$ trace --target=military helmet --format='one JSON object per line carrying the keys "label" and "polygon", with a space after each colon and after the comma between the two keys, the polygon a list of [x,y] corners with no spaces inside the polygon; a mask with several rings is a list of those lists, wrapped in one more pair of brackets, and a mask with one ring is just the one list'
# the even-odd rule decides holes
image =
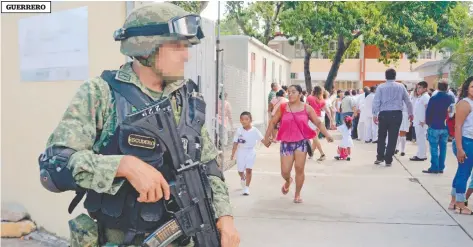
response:
{"label": "military helmet", "polygon": [[145,5],[135,9],[128,16],[122,28],[115,31],[114,38],[117,41],[121,41],[121,46],[120,50],[122,54],[132,57],[148,56],[154,53],[160,44],[168,41],[183,40],[188,40],[190,45],[198,44],[204,36],[200,26],[201,19],[200,16],[192,14],[173,4],[165,2],[163,3],[154,3]]}

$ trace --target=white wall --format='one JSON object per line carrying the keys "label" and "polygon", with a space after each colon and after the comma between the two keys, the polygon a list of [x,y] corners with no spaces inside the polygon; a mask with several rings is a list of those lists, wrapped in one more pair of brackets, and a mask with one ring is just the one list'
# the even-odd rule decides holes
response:
{"label": "white wall", "polygon": [[[268,103],[267,98],[270,90],[271,90],[270,86],[273,81],[281,85],[287,85],[290,81],[290,63],[285,57],[254,39],[249,39],[248,46],[248,67],[250,72],[251,66],[251,53],[255,53],[255,72],[253,78],[249,73],[249,88],[251,89],[250,96],[250,107],[254,123],[256,127],[265,126],[269,120],[267,116]],[[264,76],[263,61],[264,57],[266,60],[266,76]],[[273,62],[274,64],[274,72],[273,69]]]}
{"label": "white wall", "polygon": [[[68,220],[85,211],[80,203],[71,216],[66,210],[75,194],[71,192],[57,194],[48,191],[41,186],[39,172],[38,157],[45,149],[47,139],[58,123],[76,91],[83,81],[52,81],[22,82],[20,76],[20,62],[18,28],[18,23],[20,19],[42,14],[26,14],[6,14],[1,16],[1,29],[3,34],[1,38],[2,62],[1,82],[2,92],[1,99],[4,106],[1,110],[2,116],[2,157],[1,172],[2,202],[12,201],[22,204],[27,210],[38,225],[63,237],[69,237]],[[62,2],[52,1],[52,12],[88,6],[88,31],[89,77],[94,77],[98,75],[105,69],[118,69],[121,64],[125,62],[125,57],[120,52],[120,44],[114,41],[112,35],[115,30],[123,25],[126,15],[125,2]],[[106,12],[110,13],[104,18]]]}
{"label": "white wall", "polygon": [[185,77],[189,78],[198,83],[198,76],[200,76],[201,93],[203,93],[206,104],[206,115],[205,124],[209,132],[212,139],[214,138],[214,131],[216,111],[215,112],[216,96],[215,88],[216,82],[216,63],[215,65],[216,54],[215,43],[216,45],[215,28],[215,24],[213,21],[203,18],[202,27],[205,38],[201,40],[201,44],[194,46],[189,49],[189,60],[186,64],[185,69]]}
{"label": "white wall", "polygon": [[[228,100],[232,107],[232,115],[234,126],[239,126],[239,114],[244,111],[248,111],[252,112],[254,125],[259,128],[264,129],[268,120],[267,117],[267,99],[272,81],[272,64],[274,61],[274,82],[286,85],[290,83],[290,61],[282,55],[252,38],[242,35],[232,35],[221,37],[221,46],[224,55],[224,78],[225,90],[228,94]],[[255,73],[251,76],[251,53],[255,53]],[[266,58],[266,77],[264,77],[263,58]]]}

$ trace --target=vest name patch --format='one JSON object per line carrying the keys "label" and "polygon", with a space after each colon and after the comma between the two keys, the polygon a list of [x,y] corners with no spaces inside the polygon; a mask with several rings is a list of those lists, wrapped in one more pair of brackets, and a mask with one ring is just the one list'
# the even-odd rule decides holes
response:
{"label": "vest name patch", "polygon": [[154,138],[150,137],[133,134],[130,134],[128,137],[128,141],[129,145],[137,147],[145,148],[150,149],[154,149],[156,145],[156,141]]}

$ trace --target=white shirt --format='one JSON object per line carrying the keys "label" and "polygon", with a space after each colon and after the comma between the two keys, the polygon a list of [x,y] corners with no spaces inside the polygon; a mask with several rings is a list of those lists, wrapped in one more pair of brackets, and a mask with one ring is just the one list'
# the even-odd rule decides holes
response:
{"label": "white shirt", "polygon": [[427,92],[426,92],[416,99],[414,109],[414,116],[413,125],[416,126],[420,124],[421,122],[425,123],[426,108],[428,103],[430,99],[430,97]]}
{"label": "white shirt", "polygon": [[[467,97],[462,100],[464,100],[470,104],[470,111],[465,120],[462,127],[462,136],[473,139],[473,100],[472,100]],[[471,158],[470,156],[469,158]]]}
{"label": "white shirt", "polygon": [[339,145],[340,147],[345,148],[349,147],[353,147],[353,141],[351,137],[351,127],[349,130],[345,124],[341,124],[343,125],[338,126],[337,129],[342,135],[342,139]]}
{"label": "white shirt", "polygon": [[247,149],[254,149],[257,143],[263,139],[264,138],[260,131],[256,128],[255,127],[251,127],[251,129],[247,130],[245,130],[242,126],[237,129],[237,130],[234,137],[233,142],[239,143],[239,147]]}
{"label": "white shirt", "polygon": [[363,102],[361,106],[361,110],[360,119],[363,118],[371,118],[372,116],[372,106],[375,94],[376,93],[370,93],[363,101]]}

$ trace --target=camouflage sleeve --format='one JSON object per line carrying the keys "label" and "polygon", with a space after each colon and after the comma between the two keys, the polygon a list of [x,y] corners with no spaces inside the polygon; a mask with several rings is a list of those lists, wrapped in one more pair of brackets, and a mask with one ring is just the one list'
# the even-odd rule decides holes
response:
{"label": "camouflage sleeve", "polygon": [[[216,215],[216,219],[226,215],[232,216],[232,210],[229,197],[227,184],[219,178],[214,176],[209,176],[209,178],[213,194],[213,204]],[[212,142],[207,130],[204,125],[201,133],[203,140],[203,144],[201,160],[204,163],[216,158],[218,154],[217,150],[215,146]]]}
{"label": "camouflage sleeve", "polygon": [[58,125],[48,140],[47,146],[55,145],[68,147],[77,151],[70,158],[68,165],[77,184],[82,187],[87,189],[91,189],[99,193],[103,193],[116,194],[123,181],[114,183],[114,179],[117,171],[121,155],[110,155],[104,156],[94,153],[92,149],[95,141],[98,129],[102,129],[104,121],[109,115],[110,90],[107,85],[101,78],[97,77],[86,82],[80,87],[76,93]]}

